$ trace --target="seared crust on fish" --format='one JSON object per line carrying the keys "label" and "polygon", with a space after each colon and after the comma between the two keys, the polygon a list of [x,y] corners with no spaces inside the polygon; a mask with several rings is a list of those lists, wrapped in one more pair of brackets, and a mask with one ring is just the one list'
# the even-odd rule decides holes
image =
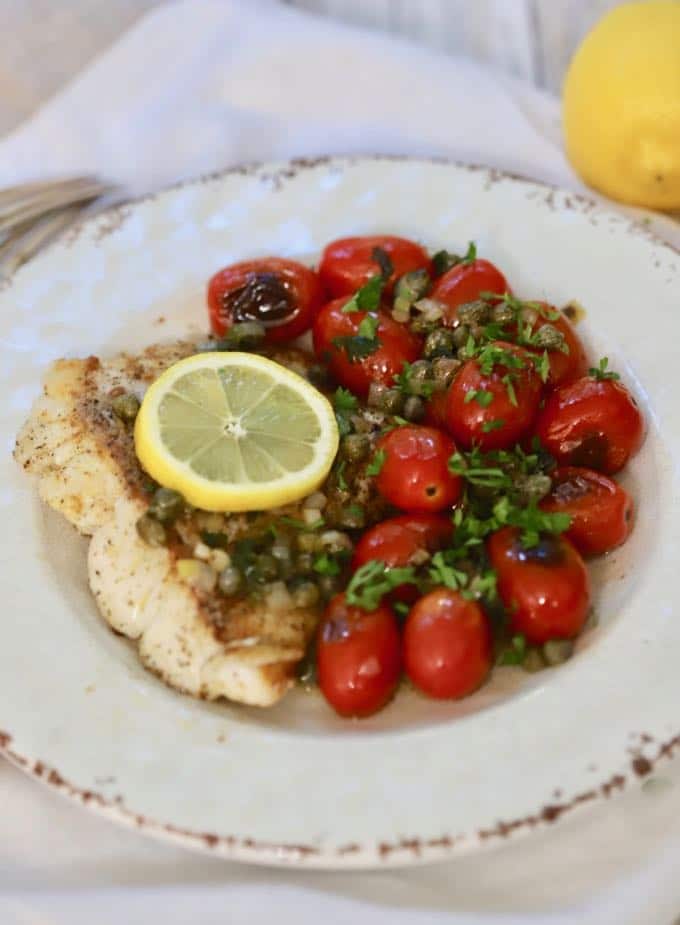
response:
{"label": "seared crust on fish", "polygon": [[[137,534],[136,523],[148,506],[147,478],[136,460],[131,429],[113,414],[111,402],[117,394],[132,393],[141,399],[148,385],[174,362],[196,351],[192,343],[153,346],[138,355],[121,354],[110,359],[59,360],[49,369],[42,393],[17,439],[15,457],[26,471],[38,477],[40,498],[67,518],[82,533],[91,537],[88,558],[89,583],[100,611],[113,629],[136,641],[141,662],[170,685],[183,692],[209,699],[225,698],[247,704],[267,706],[278,701],[293,684],[296,665],[303,656],[318,619],[313,608],[284,607],[274,610],[262,600],[231,600],[216,592],[202,592],[178,574],[176,550],[146,545]],[[309,359],[302,352],[285,348],[272,357],[298,371],[304,371]],[[246,518],[235,514],[228,525],[233,537],[246,530]]]}

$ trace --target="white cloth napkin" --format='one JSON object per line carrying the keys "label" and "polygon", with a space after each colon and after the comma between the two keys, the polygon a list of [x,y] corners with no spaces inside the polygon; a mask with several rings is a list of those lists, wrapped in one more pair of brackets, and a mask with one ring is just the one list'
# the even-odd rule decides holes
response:
{"label": "white cloth napkin", "polygon": [[[22,128],[0,143],[0,185],[46,175],[94,171],[137,192],[236,162],[315,154],[377,152],[444,155],[500,167],[581,191],[561,152],[558,105],[552,98],[462,59],[448,58],[397,40],[312,18],[270,0],[186,0],[156,9]],[[437,921],[462,925],[518,925],[525,922],[668,925],[680,911],[680,788],[671,765],[664,773],[668,786],[635,790],[525,840],[433,867],[393,872],[334,874],[249,868],[195,855],[117,827],[68,804],[0,761],[0,923],[65,925],[162,922],[166,925],[310,921],[419,925]],[[650,218],[658,232],[680,243],[678,225],[661,217]]]}

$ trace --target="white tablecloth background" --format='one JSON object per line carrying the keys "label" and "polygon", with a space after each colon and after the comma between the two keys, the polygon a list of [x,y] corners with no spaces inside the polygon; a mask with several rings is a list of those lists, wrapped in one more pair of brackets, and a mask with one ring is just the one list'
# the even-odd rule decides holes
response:
{"label": "white tablecloth background", "polygon": [[[236,162],[328,153],[379,152],[444,155],[503,168],[582,191],[561,152],[558,102],[532,89],[464,60],[439,56],[404,42],[318,20],[278,5],[274,0],[182,0],[150,14],[34,117],[0,144],[0,186],[26,178],[87,170],[118,180],[136,192]],[[143,922],[249,925],[278,921],[418,925],[431,922],[483,925],[535,922],[610,925],[671,925],[680,910],[680,781],[675,763],[663,767],[653,786],[633,786],[620,796],[524,840],[441,865],[405,871],[361,873],[324,873],[263,869],[230,864],[151,841],[136,832],[118,828],[70,804],[0,760],[0,925],[136,925]],[[650,218],[655,230],[680,245],[680,227],[663,216]],[[0,701],[0,711],[11,728],[11,703]]]}

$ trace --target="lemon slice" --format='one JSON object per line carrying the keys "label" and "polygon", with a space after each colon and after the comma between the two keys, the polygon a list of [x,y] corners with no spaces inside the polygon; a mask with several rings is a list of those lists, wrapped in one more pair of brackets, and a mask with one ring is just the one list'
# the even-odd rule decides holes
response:
{"label": "lemon slice", "polygon": [[328,473],[338,448],[338,432],[334,412],[328,400],[303,378],[272,361],[254,354],[232,352],[195,354],[171,366],[148,388],[135,422],[135,449],[142,466],[161,485],[179,491],[190,504],[207,511],[265,510],[298,500],[318,488]]}

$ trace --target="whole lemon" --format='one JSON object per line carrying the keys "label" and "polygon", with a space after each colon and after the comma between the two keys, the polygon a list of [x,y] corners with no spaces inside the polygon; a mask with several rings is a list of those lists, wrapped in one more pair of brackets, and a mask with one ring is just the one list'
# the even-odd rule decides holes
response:
{"label": "whole lemon", "polygon": [[680,0],[645,0],[623,4],[605,15],[585,38],[570,64],[563,90],[563,123],[567,154],[573,166],[588,184],[617,200],[646,207],[671,210],[680,208]]}

